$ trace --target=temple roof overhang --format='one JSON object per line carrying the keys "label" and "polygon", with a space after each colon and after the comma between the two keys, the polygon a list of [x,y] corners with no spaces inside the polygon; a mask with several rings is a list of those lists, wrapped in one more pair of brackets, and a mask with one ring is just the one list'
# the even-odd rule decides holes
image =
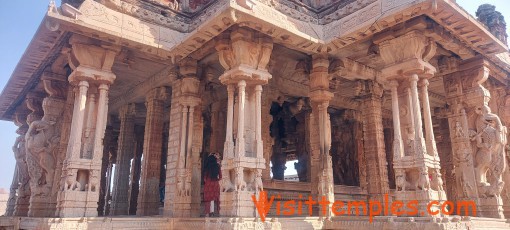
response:
{"label": "temple roof overhang", "polygon": [[[308,54],[323,52],[334,53],[359,42],[367,40],[378,34],[417,17],[424,16],[432,20],[458,41],[454,46],[463,46],[458,49],[452,48],[453,52],[463,59],[471,58],[475,52],[490,60],[506,73],[510,72],[510,57],[507,46],[490,33],[483,25],[454,2],[447,0],[380,0],[342,1],[333,7],[327,7],[320,11],[296,7],[297,2],[288,0],[275,1],[257,0],[218,0],[210,2],[200,10],[188,15],[175,13],[171,18],[164,12],[151,11],[134,4],[132,0],[110,0],[104,5],[92,0],[85,0],[78,9],[68,7],[50,8],[32,41],[17,66],[0,97],[0,119],[11,120],[16,106],[20,104],[27,92],[35,86],[45,68],[55,60],[71,34],[76,33],[141,52],[172,66],[178,60],[196,52],[221,33],[235,25],[251,28],[272,37],[275,42],[286,47]],[[158,75],[153,78],[160,79],[164,78]]]}

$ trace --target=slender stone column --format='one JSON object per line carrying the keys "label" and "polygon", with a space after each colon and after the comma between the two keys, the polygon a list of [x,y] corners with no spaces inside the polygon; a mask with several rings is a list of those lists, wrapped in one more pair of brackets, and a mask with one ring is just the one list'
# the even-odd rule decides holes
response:
{"label": "slender stone column", "polygon": [[226,137],[224,149],[224,158],[228,159],[229,158],[233,157],[233,145],[234,147],[233,138],[233,123],[234,115],[233,111],[234,105],[234,92],[235,88],[232,84],[228,84],[227,87],[228,94],[227,111],[226,135]]}
{"label": "slender stone column", "polygon": [[432,155],[437,158],[439,157],[438,154],[436,143],[434,135],[432,120],[432,116],[430,107],[428,89],[429,81],[426,79],[422,79],[421,82],[421,88],[423,107],[424,118],[426,135],[426,145],[429,155]]}
{"label": "slender stone column", "polygon": [[143,127],[136,126],[135,128],[136,144],[136,148],[135,155],[133,159],[131,169],[129,198],[130,202],[129,207],[129,215],[136,215],[137,205],[137,200],[139,192],[139,185],[141,170],[141,160],[143,152],[144,135],[144,131]]}
{"label": "slender stone column", "polygon": [[393,124],[394,138],[393,143],[393,147],[394,157],[396,158],[400,158],[404,156],[403,144],[402,139],[400,121],[399,107],[398,94],[397,88],[399,83],[395,80],[394,80],[390,82],[392,99],[392,104]]}
{"label": "slender stone column", "polygon": [[162,147],[162,142],[164,106],[164,102],[167,97],[165,87],[153,89],[148,95],[146,99],[147,114],[145,128],[144,155],[142,165],[141,183],[138,201],[137,215],[140,216],[155,215],[159,214],[159,188]]}
{"label": "slender stone column", "polygon": [[412,74],[409,80],[411,87],[412,108],[414,120],[414,126],[416,150],[419,157],[423,157],[427,152],[423,135],[423,128],[421,110],[421,106],[420,106],[418,90],[417,86],[419,78],[417,74]]}
{"label": "slender stone column", "polygon": [[244,131],[245,123],[245,93],[246,83],[244,80],[240,80],[238,84],[238,113],[237,124],[238,126],[237,131],[236,148],[236,152],[235,156],[240,157],[244,156],[245,150],[245,139],[244,135],[245,129]]}
{"label": "slender stone column", "polygon": [[73,116],[68,147],[68,152],[66,155],[71,158],[79,158],[80,156],[81,145],[83,128],[84,125],[85,109],[87,101],[87,92],[90,84],[86,81],[80,81],[78,85],[78,90],[74,105]]}
{"label": "slender stone column", "polygon": [[108,95],[109,85],[103,83],[98,86],[99,94],[98,105],[96,123],[95,129],[94,144],[93,155],[94,153],[93,159],[98,162],[102,159],[103,150],[104,150],[103,142],[106,126],[108,107]]}
{"label": "slender stone column", "polygon": [[115,177],[113,181],[112,199],[110,213],[112,215],[127,215],[129,206],[128,194],[129,190],[130,161],[134,154],[135,147],[134,128],[134,104],[129,104],[122,107],[119,112],[120,122],[120,132],[118,140],[118,146],[115,173]]}
{"label": "slender stone column", "polygon": [[256,116],[256,122],[255,126],[256,132],[256,142],[257,146],[256,147],[256,154],[257,158],[264,158],[263,147],[262,130],[261,132],[262,126],[262,114],[261,116],[262,110],[261,96],[262,94],[262,86],[258,84],[255,88],[255,96],[256,104],[255,108]]}
{"label": "slender stone column", "polygon": [[[331,142],[331,124],[328,112],[329,102],[334,95],[329,90],[329,76],[328,72],[329,64],[329,60],[326,54],[318,54],[313,57],[313,68],[310,75],[310,96],[312,107],[312,115],[309,129],[310,131],[311,161],[312,176],[311,180],[312,194],[318,197],[316,199],[329,201],[331,205],[334,201],[334,187],[332,161],[330,154]],[[328,206],[325,211],[319,210],[318,215],[325,217],[330,217],[333,215],[331,206]]]}

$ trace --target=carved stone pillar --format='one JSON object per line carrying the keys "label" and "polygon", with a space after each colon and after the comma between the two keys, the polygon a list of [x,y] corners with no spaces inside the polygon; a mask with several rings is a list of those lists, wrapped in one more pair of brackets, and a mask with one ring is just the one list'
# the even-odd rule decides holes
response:
{"label": "carved stone pillar", "polygon": [[393,126],[394,135],[393,146],[393,152],[395,158],[400,158],[404,156],[403,142],[402,139],[400,117],[398,95],[397,86],[398,88],[398,81],[394,80],[390,82],[390,83],[392,99],[392,104]]}
{"label": "carved stone pillar", "polygon": [[158,215],[160,202],[159,196],[160,172],[161,166],[162,144],[164,120],[164,104],[168,97],[167,89],[165,87],[159,87],[151,90],[146,97],[146,105],[147,113],[145,127],[144,154],[142,164],[141,180],[137,206],[137,216]]}
{"label": "carved stone pillar", "polygon": [[[64,111],[66,102],[67,84],[64,80],[65,76],[44,72],[42,79],[45,91],[49,95],[42,100],[41,107],[44,113],[41,119],[33,121],[29,124],[29,128],[25,136],[26,144],[26,159],[28,167],[28,173],[30,177],[30,204],[28,216],[35,217],[51,217],[55,215],[57,197],[55,195],[57,194],[60,177],[60,167],[62,160],[60,153],[61,131],[64,123],[62,115]],[[30,108],[34,108],[34,99],[29,99],[26,105]]]}
{"label": "carved stone pillar", "polygon": [[141,170],[141,160],[143,152],[144,136],[144,128],[140,126],[135,126],[135,137],[136,141],[135,154],[133,158],[131,169],[130,177],[129,204],[129,215],[136,215],[137,206],[137,202],[139,191],[139,185]]}
{"label": "carved stone pillar", "polygon": [[106,125],[108,106],[108,91],[116,76],[111,71],[114,59],[119,50],[115,50],[111,47],[105,48],[91,44],[89,39],[74,35],[70,40],[72,48],[68,64],[74,69],[68,78],[70,83],[76,88],[76,93],[69,140],[66,156],[63,166],[63,171],[58,198],[57,215],[61,217],[90,217],[98,215],[98,205],[100,189],[100,179],[104,147],[103,141]]}
{"label": "carved stone pillar", "polygon": [[111,124],[107,125],[105,132],[104,147],[101,169],[100,190],[98,205],[98,216],[105,216],[107,213],[107,194],[109,194],[109,185],[111,180],[109,180],[110,170],[109,170],[111,165],[110,160],[112,155],[116,152],[117,144],[117,137]]}
{"label": "carved stone pillar", "polygon": [[[222,175],[220,199],[220,215],[225,216],[252,217],[256,214],[254,205],[250,196],[262,189],[262,171],[266,166],[262,148],[263,144],[261,138],[261,103],[262,85],[266,85],[271,76],[266,67],[272,51],[273,44],[270,39],[246,28],[236,28],[230,34],[226,33],[216,44],[220,62],[226,71],[220,76],[221,83],[227,86],[228,94],[226,137],[222,165]],[[237,106],[234,106],[234,95],[237,89]],[[237,124],[236,132],[234,136],[234,124]]]}
{"label": "carved stone pillar", "polygon": [[[397,200],[405,201],[418,200],[418,209],[426,209],[429,201],[445,201],[446,197],[442,184],[443,184],[439,159],[435,145],[434,135],[432,127],[430,108],[428,100],[427,79],[432,77],[436,70],[428,61],[434,56],[437,45],[420,31],[415,29],[420,27],[406,28],[402,36],[397,37],[391,32],[381,34],[375,39],[375,43],[379,44],[381,55],[386,65],[382,71],[383,77],[382,81],[394,81],[398,82],[398,88],[394,82],[392,88],[392,100],[398,103],[398,109],[393,105],[394,116],[399,115],[399,120],[393,120],[401,122],[399,128],[402,139],[403,151],[394,157],[394,162],[396,189],[395,195]],[[423,133],[422,114],[418,86],[418,82],[422,78],[422,98],[425,124],[427,136],[427,145]],[[440,206],[432,206],[431,211],[437,210]],[[427,211],[418,215],[431,215]],[[395,130],[396,137],[399,130]]]}
{"label": "carved stone pillar", "polygon": [[16,160],[15,170],[13,180],[10,188],[10,192],[5,215],[8,216],[27,216],[29,208],[30,191],[28,167],[26,160],[25,135],[28,129],[27,119],[28,111],[25,102],[16,109],[14,122],[18,127],[16,133],[20,136],[18,136],[12,149]]}
{"label": "carved stone pillar", "polygon": [[430,154],[439,159],[434,133],[432,121],[432,117],[429,99],[428,90],[429,81],[427,79],[423,79],[419,82],[421,82],[421,89],[422,97],[421,97],[423,105],[423,109],[425,125],[426,138],[425,141],[426,143],[426,147],[429,153]]}
{"label": "carved stone pillar", "polygon": [[119,112],[120,124],[120,130],[118,144],[115,173],[115,177],[113,181],[112,200],[110,210],[110,215],[128,215],[129,202],[128,195],[129,189],[130,161],[134,155],[135,146],[134,129],[135,104],[129,104],[122,107]]}
{"label": "carved stone pillar", "polygon": [[360,98],[362,102],[363,130],[364,150],[365,162],[366,166],[367,188],[369,199],[377,200],[384,204],[384,195],[389,194],[389,186],[387,165],[383,127],[382,110],[382,99],[383,89],[377,82],[371,81],[361,81],[361,91]]}
{"label": "carved stone pillar", "polygon": [[477,205],[477,215],[482,217],[503,218],[503,203],[501,193],[504,186],[503,175],[506,158],[505,147],[507,143],[507,129],[502,123],[498,115],[492,113],[488,105],[491,98],[490,92],[482,85],[489,76],[488,62],[480,58],[466,61],[459,66],[460,71],[445,76],[444,82],[447,99],[452,106],[448,117],[450,125],[450,135],[454,157],[456,186],[459,200],[475,201]]}
{"label": "carved stone pillar", "polygon": [[[165,214],[174,217],[199,217],[201,212],[200,206],[201,200],[200,190],[201,184],[201,166],[200,155],[202,151],[203,135],[203,124],[202,113],[200,109],[201,98],[199,92],[200,80],[196,77],[197,71],[197,61],[189,58],[184,60],[180,64],[180,72],[183,78],[175,81],[172,86],[172,104],[170,122],[171,128],[169,136],[173,143],[169,142],[169,154],[167,164],[167,177],[165,201]],[[179,151],[173,152],[176,146],[178,146]]]}
{"label": "carved stone pillar", "polygon": [[334,202],[334,187],[332,161],[330,153],[331,145],[331,124],[330,117],[328,113],[329,102],[334,95],[329,90],[329,76],[328,72],[329,62],[328,58],[326,54],[318,54],[313,56],[312,69],[310,75],[310,96],[312,111],[309,124],[310,136],[311,164],[311,185],[312,195],[317,197],[318,200],[326,200],[330,202],[325,211],[319,210],[318,215],[324,217],[332,217],[332,211],[331,207]]}

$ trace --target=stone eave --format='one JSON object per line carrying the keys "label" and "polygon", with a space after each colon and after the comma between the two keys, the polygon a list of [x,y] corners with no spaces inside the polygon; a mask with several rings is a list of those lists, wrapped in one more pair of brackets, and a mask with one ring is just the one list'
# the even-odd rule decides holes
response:
{"label": "stone eave", "polygon": [[[133,17],[113,10],[95,1],[87,0],[80,6],[81,14],[75,18],[64,16],[58,11],[49,11],[6,86],[0,97],[0,119],[11,120],[14,107],[20,102],[20,98],[38,82],[33,79],[38,71],[42,71],[44,64],[50,61],[51,51],[64,32],[72,32],[155,55],[163,60],[174,60],[187,56],[198,49],[234,24],[248,27],[262,32],[274,38],[275,42],[309,54],[339,49],[359,41],[369,39],[373,34],[420,15],[426,15],[448,30],[470,48],[480,53],[507,71],[510,71],[509,55],[503,55],[509,48],[492,35],[485,27],[456,4],[447,0],[412,0],[400,1],[378,0],[357,12],[329,24],[321,25],[300,21],[255,0],[256,5],[251,9],[238,5],[236,1],[218,0],[218,4],[211,5],[208,13],[196,19],[194,23],[203,22],[194,30],[189,33],[183,33],[148,22],[138,20]],[[35,54],[38,47],[52,36],[55,40],[45,45],[50,47]],[[59,26],[59,32],[50,32],[44,24],[48,19],[51,26]],[[101,15],[83,13],[87,10],[100,10],[107,13]],[[136,29],[125,27],[131,22],[135,22]],[[364,15],[362,19],[355,15]],[[356,26],[347,26],[354,22]]]}
{"label": "stone eave", "polygon": [[58,55],[62,45],[62,41],[66,39],[66,34],[62,32],[53,32],[47,29],[45,25],[47,17],[44,17],[35,34],[14,70],[0,95],[0,120],[12,121],[15,108],[21,103],[28,92],[38,84],[39,79],[45,68],[47,66],[53,62]]}

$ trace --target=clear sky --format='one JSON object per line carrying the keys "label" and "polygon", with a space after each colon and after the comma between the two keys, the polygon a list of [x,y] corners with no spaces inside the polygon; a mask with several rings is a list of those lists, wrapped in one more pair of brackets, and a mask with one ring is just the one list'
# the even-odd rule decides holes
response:
{"label": "clear sky", "polygon": [[[2,53],[0,56],[0,88],[3,89],[13,71],[37,29],[47,9],[48,0],[36,0],[29,3],[26,1],[4,1],[0,10],[0,31],[2,32],[0,38],[0,49]],[[0,188],[9,188],[11,183],[14,170],[15,161],[12,151],[12,146],[16,137],[15,131],[16,127],[12,122],[0,121]],[[457,2],[473,15],[478,6],[484,3],[488,3],[496,5],[496,9],[503,13],[507,21],[510,25],[510,7],[506,6],[509,0],[457,0]],[[288,164],[286,174],[294,174],[293,165]],[[60,5],[59,0],[56,4]]]}

